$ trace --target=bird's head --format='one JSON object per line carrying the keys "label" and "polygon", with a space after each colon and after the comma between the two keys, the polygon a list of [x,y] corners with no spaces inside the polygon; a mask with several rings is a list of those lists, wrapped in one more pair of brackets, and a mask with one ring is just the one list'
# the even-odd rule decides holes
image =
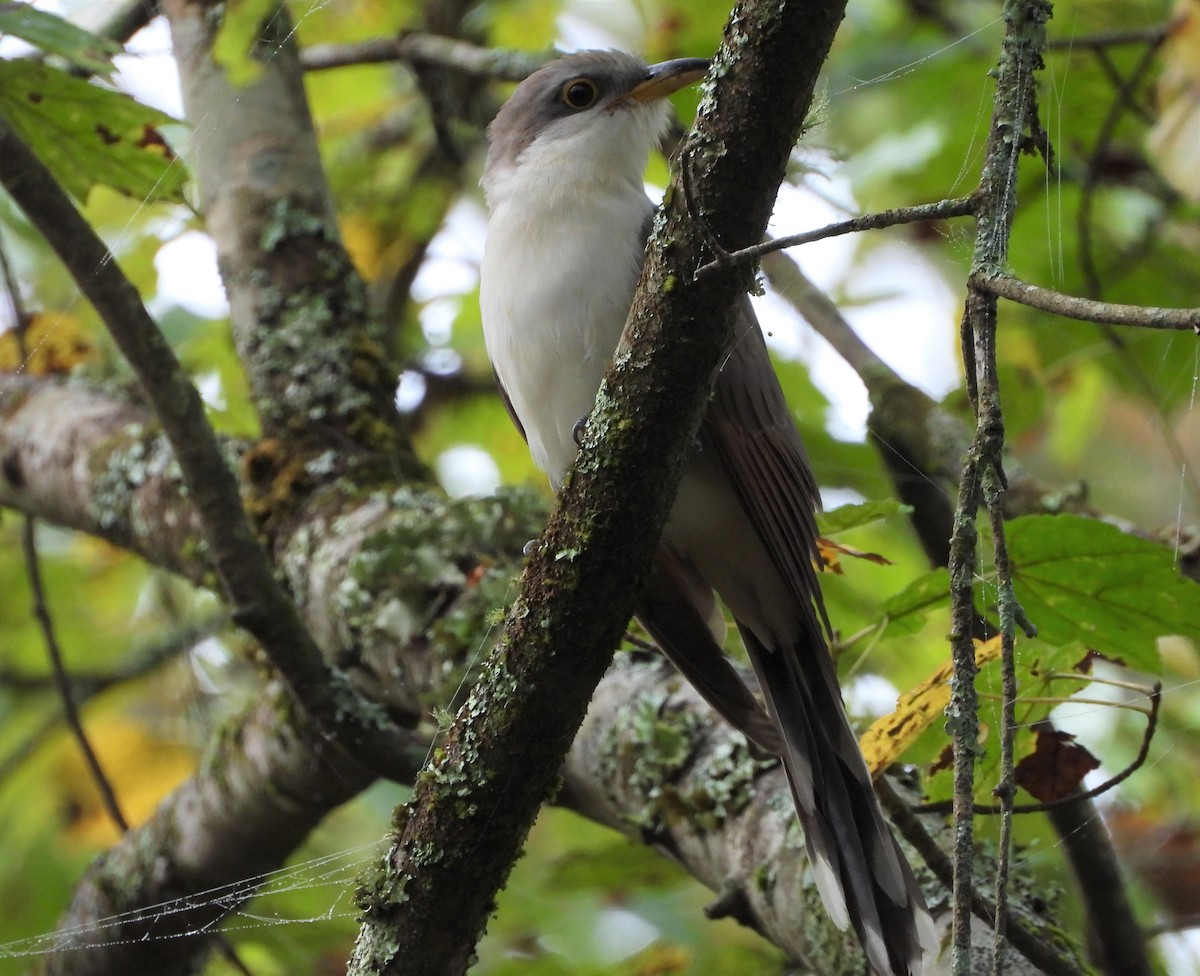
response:
{"label": "bird's head", "polygon": [[526,195],[537,186],[551,195],[596,184],[625,182],[640,188],[648,154],[665,130],[669,117],[666,96],[700,79],[708,69],[708,61],[692,58],[669,61],[650,66],[634,55],[613,51],[588,51],[565,56],[542,67],[518,85],[489,128],[489,150],[483,185],[493,210],[502,205],[518,184]]}

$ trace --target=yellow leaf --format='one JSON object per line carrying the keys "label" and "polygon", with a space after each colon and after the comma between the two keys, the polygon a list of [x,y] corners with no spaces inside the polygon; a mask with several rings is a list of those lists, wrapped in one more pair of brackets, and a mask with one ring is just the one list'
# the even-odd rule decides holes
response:
{"label": "yellow leaf", "polygon": [[836,544],[821,536],[817,541],[819,556],[819,568],[835,575],[844,575],[839,555],[840,549]]}
{"label": "yellow leaf", "polygon": [[[938,667],[923,683],[901,695],[894,711],[876,720],[861,737],[860,746],[873,777],[897,761],[907,748],[932,724],[941,719],[950,699],[950,681],[953,669],[952,662],[948,661]],[[1000,638],[996,636],[985,642],[976,641],[976,664],[979,668],[1000,656]]]}
{"label": "yellow leaf", "polygon": [[[141,724],[117,717],[84,721],[90,740],[124,815],[133,827],[149,818],[161,800],[193,771],[197,762],[194,752],[181,744],[157,737]],[[68,840],[82,847],[105,847],[118,840],[119,832],[107,814],[97,787],[75,741],[67,738],[57,772],[63,805],[71,813],[66,835]]]}
{"label": "yellow leaf", "polygon": [[683,947],[666,944],[656,944],[649,947],[632,962],[630,972],[638,976],[669,976],[690,971],[693,961],[691,954]]}
{"label": "yellow leaf", "polygon": [[0,334],[0,372],[26,372],[33,375],[65,374],[70,372],[74,367],[92,356],[94,348],[79,319],[68,312],[44,312],[32,315],[25,336],[26,357],[20,355],[15,333],[11,330]]}
{"label": "yellow leaf", "polygon": [[381,276],[384,266],[384,248],[380,233],[374,224],[362,213],[349,213],[340,219],[340,231],[346,249],[355,267],[367,281],[375,281]]}

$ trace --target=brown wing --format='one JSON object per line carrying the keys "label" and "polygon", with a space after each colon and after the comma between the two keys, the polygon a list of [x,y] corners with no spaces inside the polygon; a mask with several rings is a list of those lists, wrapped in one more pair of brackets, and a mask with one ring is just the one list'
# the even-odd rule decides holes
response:
{"label": "brown wing", "polygon": [[703,436],[720,457],[737,495],[777,569],[792,592],[811,638],[820,643],[829,627],[819,589],[814,561],[819,558],[815,514],[820,504],[818,489],[804,448],[770,362],[764,339],[747,298],[738,320],[737,337],[718,376],[703,427]]}

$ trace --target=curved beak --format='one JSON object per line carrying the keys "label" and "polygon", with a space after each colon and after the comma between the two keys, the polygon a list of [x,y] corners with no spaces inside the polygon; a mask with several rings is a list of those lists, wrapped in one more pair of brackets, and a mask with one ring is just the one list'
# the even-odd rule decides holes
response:
{"label": "curved beak", "polygon": [[643,103],[658,100],[700,80],[707,73],[709,66],[708,60],[699,58],[683,58],[660,63],[650,66],[644,79],[628,92],[627,98]]}

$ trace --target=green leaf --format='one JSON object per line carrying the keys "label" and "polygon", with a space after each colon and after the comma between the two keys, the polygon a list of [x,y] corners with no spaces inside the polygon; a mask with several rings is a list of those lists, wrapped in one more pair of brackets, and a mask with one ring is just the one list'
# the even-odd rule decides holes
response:
{"label": "green leaf", "polygon": [[70,193],[83,201],[92,187],[99,182],[138,200],[164,199],[182,202],[182,189],[188,174],[159,132],[159,126],[178,123],[174,118],[121,94],[98,86],[41,63],[23,60],[0,62],[0,112]]}
{"label": "green leaf", "polygon": [[888,627],[902,633],[915,632],[924,622],[926,616],[932,609],[950,605],[949,571],[944,568],[938,568],[910,582],[904,590],[887,600],[884,607]]}
{"label": "green leaf", "polygon": [[1200,641],[1200,585],[1181,576],[1168,546],[1138,538],[1101,521],[1066,515],[1042,515],[1015,519],[1006,528],[1017,598],[1047,644],[1066,644],[1076,640],[1108,657],[1142,671],[1159,672],[1160,664],[1156,646],[1157,637],[1177,634]]}
{"label": "green leaf", "polygon": [[110,58],[121,50],[120,45],[95,35],[56,15],[36,8],[26,3],[0,3],[0,35],[16,36],[47,53],[61,56],[77,67],[89,73],[107,76],[115,70]]}
{"label": "green leaf", "polygon": [[912,511],[911,507],[904,504],[895,499],[883,499],[883,500],[843,505],[832,511],[818,513],[817,519],[819,529],[823,535],[832,535],[888,518],[898,514],[906,514]]}

